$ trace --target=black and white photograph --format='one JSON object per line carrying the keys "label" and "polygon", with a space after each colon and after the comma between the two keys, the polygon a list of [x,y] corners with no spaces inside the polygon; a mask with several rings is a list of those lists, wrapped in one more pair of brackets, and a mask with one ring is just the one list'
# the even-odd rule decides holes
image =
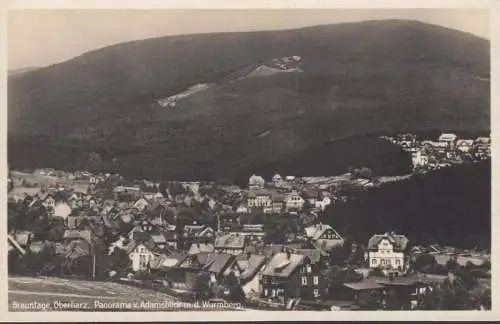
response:
{"label": "black and white photograph", "polygon": [[118,9],[51,9],[6,9],[6,166],[7,170],[5,258],[7,265],[8,312],[210,312],[279,311],[310,315],[327,312],[392,311],[492,311],[492,215],[490,13],[489,8],[446,8]]}

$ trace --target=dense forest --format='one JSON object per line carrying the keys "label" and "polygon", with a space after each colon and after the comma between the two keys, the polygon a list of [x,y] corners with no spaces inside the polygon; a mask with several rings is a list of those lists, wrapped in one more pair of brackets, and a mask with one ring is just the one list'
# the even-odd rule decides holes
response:
{"label": "dense forest", "polygon": [[353,200],[328,208],[321,217],[322,222],[330,225],[361,242],[367,242],[371,235],[394,230],[399,233],[407,235],[413,244],[429,244],[436,243],[464,248],[484,248],[489,249],[491,244],[491,161],[479,162],[481,163],[456,166],[423,175],[413,177],[408,180],[385,184],[378,188],[358,193]]}

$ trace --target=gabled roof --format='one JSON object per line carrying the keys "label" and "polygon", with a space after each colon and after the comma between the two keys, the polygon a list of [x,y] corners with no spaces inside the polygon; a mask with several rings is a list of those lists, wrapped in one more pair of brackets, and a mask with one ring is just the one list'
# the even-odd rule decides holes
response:
{"label": "gabled roof", "polygon": [[133,231],[132,239],[136,241],[146,241],[150,239],[151,237],[151,236],[148,232],[144,232],[139,230],[134,232]]}
{"label": "gabled roof", "polygon": [[294,254],[292,253],[288,254],[284,252],[281,252],[274,255],[267,264],[264,269],[262,273],[264,275],[271,276],[284,277],[288,277],[304,262],[307,257],[303,255],[299,254]]}
{"label": "gabled roof", "polygon": [[228,234],[230,235],[225,235],[216,237],[215,240],[215,245],[214,243],[215,248],[239,248],[243,249],[245,245],[245,236],[239,235],[234,235]]}
{"label": "gabled roof", "polygon": [[240,277],[243,280],[249,280],[255,276],[260,268],[264,265],[266,261],[266,257],[262,255],[251,255],[247,262],[246,266],[243,268],[243,272]]}
{"label": "gabled roof", "polygon": [[261,189],[252,189],[247,192],[247,197],[250,198],[254,198],[258,196],[266,196],[270,197],[271,195],[271,193],[265,190]]}
{"label": "gabled roof", "polygon": [[301,254],[307,256],[308,256],[312,263],[318,263],[320,260],[322,253],[322,251],[318,249],[293,249],[293,252],[297,254]]}
{"label": "gabled roof", "polygon": [[33,233],[29,231],[21,231],[13,234],[13,238],[22,246],[27,246],[30,242],[31,238],[33,237]]}
{"label": "gabled roof", "polygon": [[211,243],[192,243],[188,252],[189,255],[193,255],[204,252],[206,253],[210,253],[214,252],[214,245]]}
{"label": "gabled roof", "polygon": [[26,251],[15,239],[12,235],[8,235],[8,242],[10,245],[8,246],[11,246],[15,248],[21,255],[23,255],[27,252]]}
{"label": "gabled roof", "polygon": [[173,251],[173,252],[167,255],[165,254],[161,254],[160,257],[154,259],[150,264],[152,269],[158,269],[173,268],[177,266],[185,260],[188,256],[188,254],[181,252],[177,251]]}
{"label": "gabled roof", "polygon": [[207,262],[204,268],[206,270],[213,273],[220,274],[229,266],[231,262],[235,261],[235,257],[233,255],[222,253],[210,253],[207,257]]}
{"label": "gabled roof", "polygon": [[392,233],[385,233],[385,234],[378,235],[380,234],[373,235],[369,240],[368,245],[368,250],[375,250],[379,248],[377,246],[380,241],[384,239],[388,239],[394,246],[395,250],[399,250],[400,251],[405,250],[409,242],[408,238],[407,237],[403,235],[399,235]]}
{"label": "gabled roof", "polygon": [[341,239],[342,239],[341,235],[336,231],[330,225],[322,224],[316,224],[305,228],[306,236],[314,240],[315,240],[319,239],[324,232],[330,229],[331,230]]}
{"label": "gabled roof", "polygon": [[93,233],[89,230],[66,230],[63,235],[63,239],[71,240],[75,240],[82,239],[88,243],[91,244],[93,243],[93,239],[94,237]]}

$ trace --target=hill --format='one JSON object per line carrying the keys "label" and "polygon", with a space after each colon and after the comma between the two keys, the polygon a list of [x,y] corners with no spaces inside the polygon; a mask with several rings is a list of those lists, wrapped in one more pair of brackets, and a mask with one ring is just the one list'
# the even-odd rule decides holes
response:
{"label": "hill", "polygon": [[274,174],[279,173],[283,175],[292,175],[304,177],[311,176],[330,176],[342,174],[353,168],[369,167],[375,175],[381,176],[388,175],[404,175],[410,173],[412,169],[412,163],[411,154],[402,150],[399,146],[373,136],[359,136],[333,140],[312,147],[302,152],[284,158],[278,161],[253,165],[238,172],[236,178],[237,183],[247,185],[249,177],[253,174],[261,175],[266,179],[271,179]]}
{"label": "hill", "polygon": [[367,242],[372,234],[388,232],[392,230],[407,235],[413,244],[431,244],[436,243],[470,249],[476,246],[480,248],[491,248],[491,165],[490,160],[476,164],[455,166],[418,177],[413,177],[408,180],[385,184],[379,188],[358,194],[355,200],[328,208],[322,218],[323,223],[327,223],[348,235],[352,236],[360,242]]}
{"label": "hill", "polygon": [[[15,143],[35,140],[37,144],[33,153],[42,164],[69,157],[83,159],[90,150],[98,150],[103,156],[103,163],[110,165],[112,158],[119,157],[111,167],[128,172],[153,174],[157,177],[180,178],[211,178],[230,175],[250,165],[277,161],[335,138],[375,132],[438,129],[471,130],[489,130],[489,81],[489,45],[487,41],[468,34],[418,22],[393,20],[331,25],[284,31],[192,35],[158,38],[115,45],[87,53],[68,61],[9,79],[9,134]],[[300,56],[300,73],[272,73],[267,76],[244,78],[257,67],[277,59]],[[184,97],[173,107],[162,107],[157,101],[183,92],[199,84],[211,84],[208,88]],[[34,163],[23,158],[22,149],[13,144],[9,148],[9,161],[12,165]],[[44,147],[54,152],[57,156],[46,156]]]}

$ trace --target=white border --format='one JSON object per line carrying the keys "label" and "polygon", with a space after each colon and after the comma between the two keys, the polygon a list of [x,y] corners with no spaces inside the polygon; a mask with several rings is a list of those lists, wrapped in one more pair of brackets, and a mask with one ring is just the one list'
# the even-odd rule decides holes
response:
{"label": "white border", "polygon": [[[246,1],[230,1],[214,0],[210,1],[128,0],[115,1],[111,0],[91,0],[72,2],[65,0],[42,1],[14,0],[4,0],[0,14],[0,64],[2,76],[0,83],[1,117],[1,129],[3,140],[1,144],[3,166],[0,170],[2,177],[6,179],[6,138],[7,118],[6,95],[6,10],[33,9],[148,9],[155,8],[174,9],[247,9],[340,8],[346,9],[377,8],[491,8],[490,32],[492,68],[491,79],[492,88],[491,112],[492,150],[493,162],[499,148],[496,144],[496,126],[500,117],[497,111],[500,100],[500,87],[496,86],[500,83],[499,65],[500,51],[499,45],[500,35],[500,5],[499,1],[443,0],[424,0],[418,1],[404,0],[369,0],[321,1],[317,0],[289,1],[258,0]],[[285,320],[315,321],[322,320],[492,320],[500,318],[500,305],[499,290],[493,287],[493,310],[488,312],[468,311],[464,312],[454,311],[415,311],[343,312],[313,312],[297,311],[293,312],[271,311],[231,312],[173,312],[121,313],[99,312],[23,313],[7,312],[7,265],[3,258],[0,267],[0,320],[17,321],[33,321],[37,322],[48,321],[144,321],[209,321],[248,320],[254,321]],[[498,254],[499,239],[492,232],[492,273],[496,274],[500,270]],[[492,198],[492,230],[499,227],[498,215],[499,207],[498,202]],[[492,197],[499,197],[497,182],[498,174],[496,165],[492,163]],[[6,234],[3,229],[0,233],[0,248],[6,252]],[[7,197],[6,186],[0,186],[1,197]],[[496,276],[492,275],[492,287],[496,286]],[[6,216],[6,202],[3,206]],[[2,221],[6,221],[6,217],[2,217]]]}

